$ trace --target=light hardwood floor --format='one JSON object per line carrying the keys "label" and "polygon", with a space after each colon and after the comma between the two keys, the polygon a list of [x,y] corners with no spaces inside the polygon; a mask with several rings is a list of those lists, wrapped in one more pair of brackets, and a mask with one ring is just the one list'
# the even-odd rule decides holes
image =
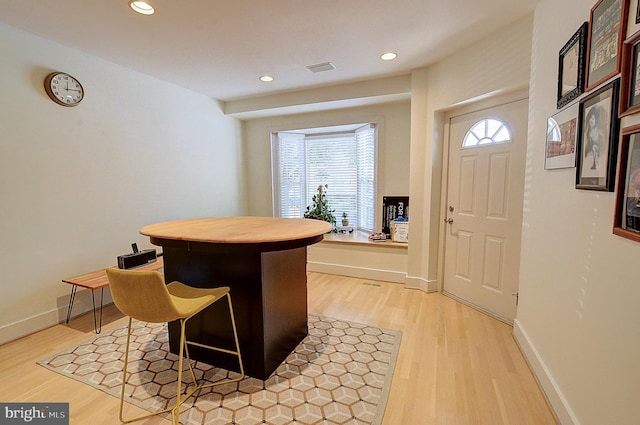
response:
{"label": "light hardwood floor", "polygon": [[[557,423],[512,336],[512,327],[438,293],[428,294],[396,284],[314,273],[309,273],[309,313],[316,314],[402,331],[402,341],[384,418],[383,425],[544,425]],[[61,324],[15,341],[0,346],[0,400],[22,402],[70,402],[71,425],[118,424],[118,399],[37,365],[35,361],[94,336],[92,314],[87,314],[72,320],[69,325]],[[113,305],[105,308],[104,330],[124,325],[126,321]],[[160,417],[137,422],[144,425],[167,424],[171,422]],[[134,415],[140,409],[130,406],[127,415]]]}

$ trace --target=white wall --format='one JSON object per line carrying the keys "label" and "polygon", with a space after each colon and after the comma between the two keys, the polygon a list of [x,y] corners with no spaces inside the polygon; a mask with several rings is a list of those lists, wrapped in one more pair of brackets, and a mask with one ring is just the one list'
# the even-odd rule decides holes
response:
{"label": "white wall", "polygon": [[[367,121],[376,115],[384,119],[385,131],[381,134],[380,157],[382,161],[379,174],[381,178],[379,198],[383,195],[410,195],[411,236],[407,256],[404,282],[410,287],[431,291],[438,288],[438,260],[441,199],[440,195],[444,117],[444,111],[477,98],[520,90],[527,87],[529,79],[532,20],[530,15],[428,68],[412,72],[410,86],[411,102],[393,103],[313,113],[251,119],[244,123],[246,150],[249,212],[254,215],[272,215],[272,205],[269,132],[280,130]],[[333,263],[335,272],[339,274],[349,267],[354,274],[362,264],[358,260],[368,254],[356,248],[350,248],[350,255],[340,255],[333,246],[326,246],[321,249],[311,249],[308,261],[322,263],[322,271],[328,271],[330,258],[343,258],[341,264]],[[261,102],[245,102],[241,105],[245,114],[248,104],[258,109],[270,106],[283,108],[282,98],[270,99]],[[403,78],[397,78],[394,85],[390,85],[388,79],[379,80],[382,87],[390,87],[386,94],[405,90]],[[317,91],[309,91],[302,101],[299,96],[291,96],[296,105],[311,103],[318,97]],[[361,85],[356,85],[352,94],[366,98]],[[399,275],[398,269],[383,268],[387,274]],[[399,264],[389,257],[378,264]],[[405,105],[401,108],[390,109],[390,105]],[[342,86],[341,92],[349,91],[348,87]]]}
{"label": "white wall", "polygon": [[[271,146],[270,133],[278,131],[359,123],[374,122],[378,123],[378,168],[379,172],[378,195],[379,211],[381,211],[382,196],[408,196],[409,171],[410,105],[408,101],[292,115],[285,115],[247,120],[244,124],[244,130],[246,149],[248,192],[248,206],[250,214],[268,216],[273,215],[271,161]],[[382,225],[379,217],[377,225]]]}
{"label": "white wall", "polygon": [[[137,232],[141,226],[159,221],[186,217],[239,214],[245,211],[240,124],[236,119],[223,116],[216,102],[206,97],[0,24],[0,138],[0,285],[3,291],[0,306],[0,343],[56,323],[64,318],[70,287],[60,279],[115,264],[117,255],[130,252],[130,244],[136,242],[142,248],[150,247],[148,240]],[[66,108],[53,103],[44,92],[43,83],[45,76],[54,70],[68,72],[80,80],[87,94],[79,107]],[[78,312],[91,306],[87,291],[82,292],[73,311]]]}
{"label": "white wall", "polygon": [[[520,300],[514,335],[531,363],[562,424],[599,425],[605,424],[630,425],[639,423],[640,360],[640,310],[636,305],[640,295],[640,281],[633,265],[640,253],[640,245],[612,234],[614,194],[574,189],[575,169],[544,171],[544,144],[547,118],[556,112],[555,104],[557,81],[558,52],[589,14],[594,2],[583,0],[543,0],[536,9],[535,20],[524,19],[428,68],[414,71],[412,75],[411,165],[412,233],[408,259],[409,277],[420,287],[429,289],[437,278],[437,259],[440,198],[438,161],[443,140],[443,112],[472,100],[517,90],[529,84],[530,107],[520,285]],[[639,116],[623,122],[623,126],[640,120]]]}
{"label": "white wall", "polygon": [[438,271],[438,252],[440,244],[441,211],[442,151],[444,144],[444,112],[458,106],[484,98],[517,91],[527,87],[529,78],[531,37],[533,20],[531,16],[520,20],[425,69],[414,70],[412,77],[411,146],[410,150],[411,166],[410,194],[411,200],[411,241],[409,245],[408,272],[412,286],[426,290],[436,290],[440,285]]}
{"label": "white wall", "polygon": [[[514,333],[564,425],[637,424],[640,417],[640,337],[639,280],[633,266],[640,253],[640,245],[611,234],[615,197],[611,194],[574,189],[575,169],[547,171],[543,169],[546,119],[555,112],[558,51],[583,21],[588,20],[593,0],[541,0],[533,20],[524,19],[431,67],[412,72],[410,104],[349,109],[247,121],[244,125],[247,184],[243,181],[238,122],[222,116],[218,107],[209,99],[0,25],[0,75],[5,83],[0,86],[0,271],[3,299],[0,305],[0,342],[59,320],[64,311],[69,289],[59,282],[62,277],[108,265],[133,242],[146,243],[136,231],[149,222],[186,216],[236,214],[271,215],[271,201],[268,133],[279,129],[361,121],[370,116],[384,116],[385,128],[384,194],[410,194],[412,220],[407,269],[416,286],[426,288],[438,279],[438,233],[440,218],[439,160],[443,141],[443,112],[459,104],[482,96],[517,90],[530,83],[530,113],[519,308]],[[52,70],[68,71],[82,80],[88,95],[78,108],[65,109],[48,100],[41,85],[45,75]],[[133,98],[121,100],[107,90],[115,85],[118,94],[133,92]]]}
{"label": "white wall", "polygon": [[368,279],[407,284],[407,247],[401,244],[375,243],[338,243],[325,240],[320,243],[310,246],[308,252],[308,270],[317,272]]}
{"label": "white wall", "polygon": [[640,256],[640,244],[612,235],[615,194],[575,189],[575,169],[544,171],[546,119],[557,111],[555,106],[557,81],[558,52],[583,22],[588,20],[593,0],[541,0],[535,14],[530,91],[530,111],[520,284],[520,302],[514,331],[519,342],[534,365],[536,373],[545,387],[563,424],[600,425],[605,424],[628,425],[640,423],[640,310],[637,303],[640,298],[640,279],[634,266]]}
{"label": "white wall", "polygon": [[[245,121],[244,126],[246,149],[249,213],[253,215],[269,216],[273,214],[271,155],[270,133],[277,131],[335,125],[374,122],[378,123],[378,192],[377,211],[382,211],[382,196],[407,196],[409,191],[410,101],[396,102],[318,112],[253,119]],[[359,245],[342,246],[334,243],[328,244],[323,243],[310,247],[308,254],[308,270],[374,279],[405,282],[407,249],[395,249],[387,250]],[[376,228],[381,229],[381,217],[377,217]]]}

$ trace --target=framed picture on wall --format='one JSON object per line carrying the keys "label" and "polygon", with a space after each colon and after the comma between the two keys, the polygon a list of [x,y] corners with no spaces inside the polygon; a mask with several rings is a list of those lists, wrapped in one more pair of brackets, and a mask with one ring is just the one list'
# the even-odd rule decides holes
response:
{"label": "framed picture on wall", "polygon": [[559,53],[558,85],[557,92],[557,108],[559,109],[570,102],[575,99],[584,92],[584,80],[586,61],[586,41],[587,37],[588,23],[584,22],[583,24],[562,48]]}
{"label": "framed picture on wall", "polygon": [[620,105],[620,116],[629,115],[640,110],[640,31],[624,42],[622,52],[621,82]]}
{"label": "framed picture on wall", "polygon": [[576,155],[576,188],[590,190],[613,191],[614,187],[615,169],[619,128],[618,105],[619,79],[616,79],[586,97],[580,102],[579,113],[579,132]]}
{"label": "framed picture on wall", "polygon": [[575,167],[575,159],[576,145],[578,130],[578,117],[579,105],[577,102],[548,118],[547,125],[546,139],[545,160],[544,167],[546,170]]}
{"label": "framed picture on wall", "polygon": [[587,70],[587,91],[592,90],[603,82],[620,72],[621,46],[626,33],[629,0],[600,0],[591,8],[589,32]]}
{"label": "framed picture on wall", "polygon": [[630,37],[640,30],[640,0],[630,0],[630,3],[628,13],[626,34],[626,38]]}
{"label": "framed picture on wall", "polygon": [[620,236],[640,242],[640,125],[622,129],[620,152],[620,167],[618,175],[618,181],[616,197],[616,204],[613,233]]}

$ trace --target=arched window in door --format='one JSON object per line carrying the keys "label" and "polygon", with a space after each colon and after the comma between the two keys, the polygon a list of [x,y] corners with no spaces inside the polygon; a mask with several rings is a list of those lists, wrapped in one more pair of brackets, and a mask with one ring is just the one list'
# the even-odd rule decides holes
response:
{"label": "arched window in door", "polygon": [[505,123],[497,119],[492,118],[488,118],[477,122],[470,129],[464,137],[462,147],[465,148],[469,148],[493,144],[507,143],[511,141],[511,133]]}

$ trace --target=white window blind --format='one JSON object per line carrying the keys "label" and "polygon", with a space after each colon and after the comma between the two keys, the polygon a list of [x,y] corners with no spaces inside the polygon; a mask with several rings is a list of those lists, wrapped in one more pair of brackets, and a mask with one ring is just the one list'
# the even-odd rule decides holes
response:
{"label": "white window blind", "polygon": [[280,132],[273,135],[274,195],[275,215],[288,218],[302,217],[319,186],[327,185],[327,200],[336,217],[337,225],[341,224],[342,215],[346,212],[350,227],[373,231],[375,218],[376,150],[376,125],[368,124],[354,131],[316,134],[312,132],[306,134],[299,132]]}
{"label": "white window blind", "polygon": [[376,156],[376,134],[375,129],[371,124],[360,128],[356,132],[358,171],[357,175],[358,183],[358,201],[357,199],[359,227],[372,231],[374,230],[375,207],[375,198],[376,176],[375,170]]}
{"label": "white window blind", "polygon": [[277,170],[277,178],[278,184],[274,186],[274,192],[279,210],[279,216],[286,218],[295,218],[302,217],[307,205],[307,195],[306,186],[305,165],[306,161],[305,152],[304,134],[288,133],[279,132],[274,141],[277,148],[273,156],[274,160],[274,170]]}

